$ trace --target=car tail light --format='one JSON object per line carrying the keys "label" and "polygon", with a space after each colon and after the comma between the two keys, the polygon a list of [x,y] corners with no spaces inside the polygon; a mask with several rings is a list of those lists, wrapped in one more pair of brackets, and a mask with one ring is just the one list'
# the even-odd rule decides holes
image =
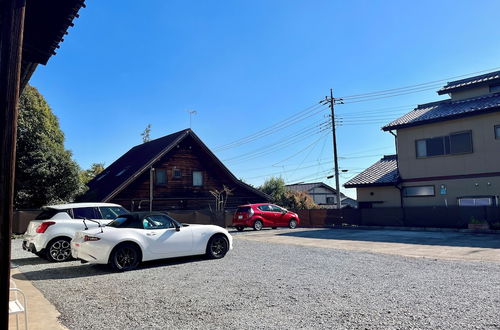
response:
{"label": "car tail light", "polygon": [[36,229],[36,233],[45,233],[45,232],[49,226],[53,225],[56,223],[53,221],[49,221],[45,222],[42,222]]}
{"label": "car tail light", "polygon": [[83,239],[85,242],[88,241],[97,241],[101,239],[98,237],[85,235]]}

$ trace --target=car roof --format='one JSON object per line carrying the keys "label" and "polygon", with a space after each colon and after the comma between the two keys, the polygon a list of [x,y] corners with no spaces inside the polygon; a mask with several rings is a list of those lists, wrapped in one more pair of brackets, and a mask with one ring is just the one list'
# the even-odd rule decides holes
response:
{"label": "car roof", "polygon": [[74,208],[95,207],[122,207],[121,205],[112,203],[90,203],[86,202],[88,203],[70,203],[66,204],[48,205],[41,208],[46,209],[64,209]]}
{"label": "car roof", "polygon": [[249,207],[254,206],[269,205],[274,205],[276,204],[268,203],[256,203],[254,204],[250,204],[240,205],[237,207]]}

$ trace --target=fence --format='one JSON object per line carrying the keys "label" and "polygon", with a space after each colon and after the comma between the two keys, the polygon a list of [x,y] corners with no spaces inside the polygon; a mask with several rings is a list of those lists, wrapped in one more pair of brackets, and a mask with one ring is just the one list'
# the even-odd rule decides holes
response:
{"label": "fence", "polygon": [[[294,211],[300,216],[300,227],[327,227],[344,225],[359,226],[388,226],[411,227],[458,228],[467,228],[469,221],[473,219],[487,221],[491,228],[500,228],[500,207],[409,207],[403,208],[341,209],[343,210],[330,209],[298,210]],[[227,227],[232,226],[232,216],[234,211],[230,210],[223,212],[214,213],[209,210],[173,210],[166,213],[181,222],[196,224],[212,224]],[[13,233],[20,234],[25,233],[28,223],[41,211],[37,210],[20,210],[14,212],[13,227]]]}
{"label": "fence", "polygon": [[500,207],[410,207],[406,208],[382,208],[360,209],[345,209],[339,210],[335,209],[303,210],[296,210],[301,220],[301,226],[308,227],[328,227],[334,225],[377,226],[423,227],[446,228],[467,228],[468,222],[474,219],[488,222],[492,228],[500,227]]}
{"label": "fence", "polygon": [[[218,225],[222,227],[226,227],[231,226],[233,212],[229,211],[216,213],[213,213],[209,210],[175,210],[166,212],[175,219],[181,222],[195,224],[211,224]],[[29,222],[34,219],[42,210],[15,210],[13,217],[12,232],[15,234],[22,234],[26,232]]]}

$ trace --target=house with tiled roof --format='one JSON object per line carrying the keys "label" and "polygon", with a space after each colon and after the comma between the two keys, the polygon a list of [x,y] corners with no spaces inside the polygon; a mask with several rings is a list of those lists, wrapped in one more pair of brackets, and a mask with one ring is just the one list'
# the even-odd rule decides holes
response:
{"label": "house with tiled roof", "polygon": [[182,209],[195,210],[215,208],[215,199],[212,192],[221,192],[225,187],[230,190],[226,200],[226,208],[232,208],[242,204],[264,202],[268,202],[269,196],[236,178],[229,170],[211,151],[191,129],[185,129],[133,147],[114,162],[87,184],[89,189],[80,199],[80,201],[117,203],[131,210],[149,209],[150,204],[153,210],[163,210]]}
{"label": "house with tiled roof", "polygon": [[395,136],[397,155],[386,156],[352,179],[345,183],[345,188],[356,188],[359,207],[466,206],[490,205],[498,207],[500,191],[500,71],[450,82],[436,92],[440,95],[447,94],[451,97],[445,100],[420,105],[408,113],[384,126],[382,130],[390,132]]}
{"label": "house with tiled roof", "polygon": [[[332,187],[322,182],[314,182],[312,183],[301,183],[286,185],[287,189],[294,191],[304,192],[310,195],[314,202],[318,205],[324,208],[335,208],[337,199],[337,191]],[[357,203],[356,200],[346,196],[342,192],[340,193],[341,203],[341,207],[344,208],[346,207],[353,208],[357,207]]]}

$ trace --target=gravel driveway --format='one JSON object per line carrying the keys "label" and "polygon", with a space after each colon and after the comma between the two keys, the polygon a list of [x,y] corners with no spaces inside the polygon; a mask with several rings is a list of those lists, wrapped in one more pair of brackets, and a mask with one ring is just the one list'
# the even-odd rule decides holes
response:
{"label": "gravel driveway", "polygon": [[111,273],[107,267],[73,262],[50,264],[20,249],[21,240],[13,241],[12,259],[20,269],[61,313],[61,322],[70,329],[250,329],[264,328],[295,329],[299,328],[372,329],[500,329],[500,264],[491,262],[472,262],[409,258],[371,253],[249,241],[241,239],[235,234],[234,249],[222,260],[207,260],[197,257],[146,263],[138,270],[122,273]]}

